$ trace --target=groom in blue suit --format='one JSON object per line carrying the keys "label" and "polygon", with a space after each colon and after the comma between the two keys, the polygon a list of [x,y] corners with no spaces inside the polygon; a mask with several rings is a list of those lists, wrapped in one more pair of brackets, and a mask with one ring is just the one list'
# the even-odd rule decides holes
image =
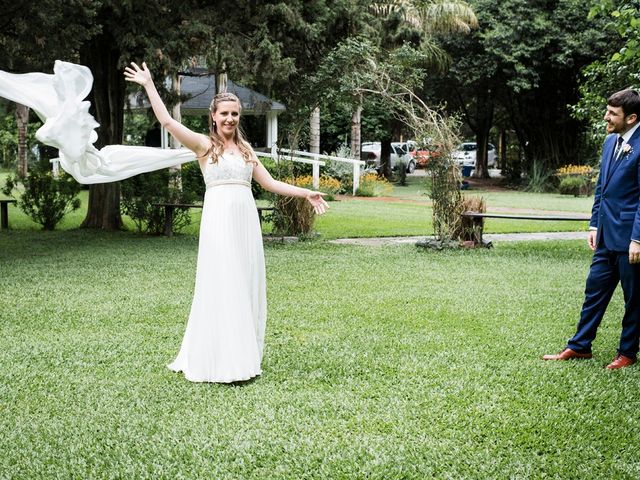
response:
{"label": "groom in blue suit", "polygon": [[563,360],[592,358],[591,345],[596,336],[597,330],[616,287],[620,283],[624,292],[625,311],[622,321],[622,331],[616,357],[606,368],[615,369],[629,366],[637,362],[640,334],[640,128],[640,94],[634,90],[627,89],[613,94],[607,101],[607,109],[604,119],[607,124],[608,135],[603,148],[600,173],[596,188],[588,239],[588,243],[594,254],[586,284],[585,298],[576,334],[569,340],[565,349],[557,355],[544,355],[544,360]]}

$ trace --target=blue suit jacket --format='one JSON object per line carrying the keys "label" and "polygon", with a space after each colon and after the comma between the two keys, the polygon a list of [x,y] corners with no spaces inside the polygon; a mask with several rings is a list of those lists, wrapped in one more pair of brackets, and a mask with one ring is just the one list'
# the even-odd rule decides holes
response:
{"label": "blue suit jacket", "polygon": [[603,149],[600,172],[597,183],[590,226],[598,229],[597,236],[597,245],[603,245],[611,251],[628,252],[631,239],[640,240],[640,127],[634,133],[628,143],[632,151],[621,153],[617,161],[612,158],[616,143],[617,134],[609,135],[605,141]]}

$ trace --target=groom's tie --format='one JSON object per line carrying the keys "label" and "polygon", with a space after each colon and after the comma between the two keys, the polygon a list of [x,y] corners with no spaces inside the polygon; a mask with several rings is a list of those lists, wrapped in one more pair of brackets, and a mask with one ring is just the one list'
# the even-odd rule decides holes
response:
{"label": "groom's tie", "polygon": [[623,136],[619,135],[617,139],[616,146],[614,150],[613,154],[610,160],[606,173],[607,174],[606,178],[609,179],[615,169],[616,162],[621,152],[622,146],[624,142]]}
{"label": "groom's tie", "polygon": [[622,136],[619,136],[617,140],[616,148],[615,149],[612,159],[614,161],[618,159],[620,152],[621,149],[624,142],[624,140]]}

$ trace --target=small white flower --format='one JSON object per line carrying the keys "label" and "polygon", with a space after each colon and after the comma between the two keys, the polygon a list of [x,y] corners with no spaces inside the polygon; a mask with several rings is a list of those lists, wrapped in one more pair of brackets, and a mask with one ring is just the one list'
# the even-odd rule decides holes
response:
{"label": "small white flower", "polygon": [[623,153],[626,155],[633,153],[633,149],[631,145],[629,144],[625,144],[622,148]]}

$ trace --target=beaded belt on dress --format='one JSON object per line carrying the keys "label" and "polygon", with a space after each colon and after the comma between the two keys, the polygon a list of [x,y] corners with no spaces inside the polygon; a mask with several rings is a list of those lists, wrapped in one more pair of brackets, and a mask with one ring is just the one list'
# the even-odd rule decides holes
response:
{"label": "beaded belt on dress", "polygon": [[251,187],[251,183],[247,181],[241,180],[236,180],[230,179],[228,180],[220,180],[208,182],[206,185],[208,189],[209,188],[221,185],[242,185],[247,187]]}

